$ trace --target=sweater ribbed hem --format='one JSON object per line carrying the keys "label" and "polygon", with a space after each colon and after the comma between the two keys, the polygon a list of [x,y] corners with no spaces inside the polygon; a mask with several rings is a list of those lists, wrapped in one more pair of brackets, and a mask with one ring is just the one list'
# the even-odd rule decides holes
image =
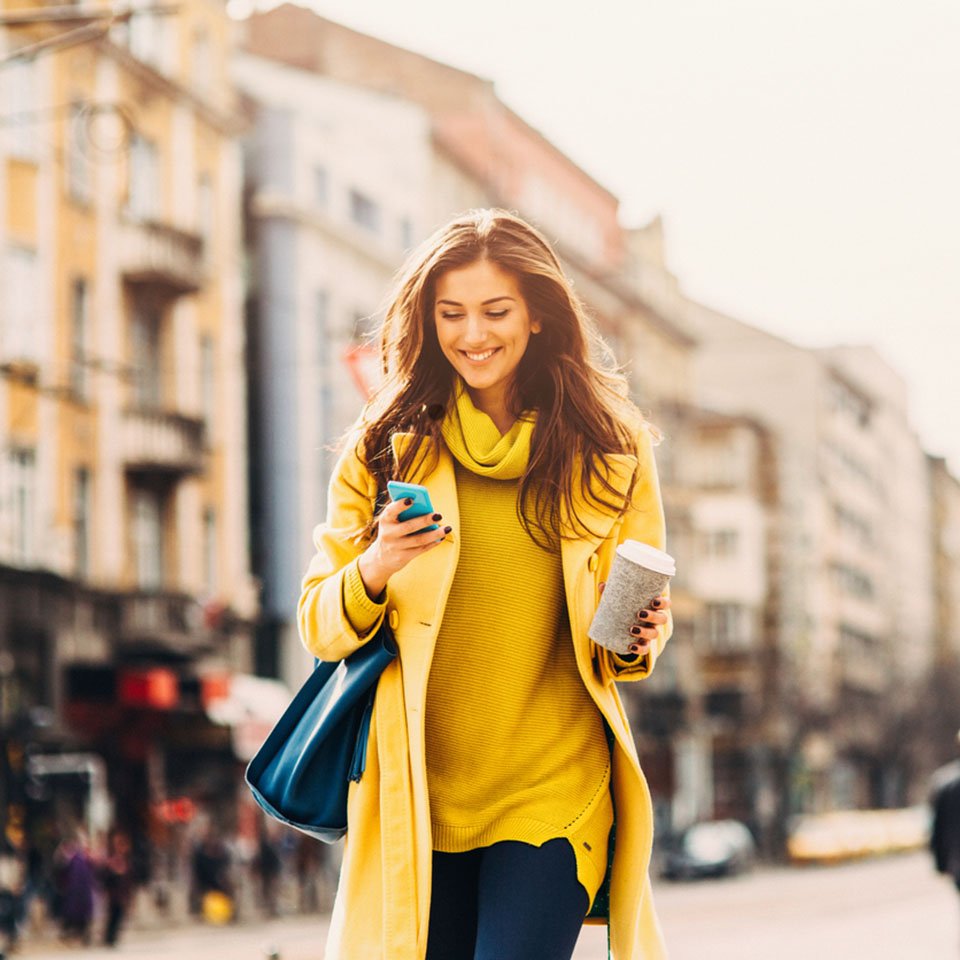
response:
{"label": "sweater ribbed hem", "polygon": [[561,827],[528,817],[518,816],[507,816],[489,824],[464,826],[442,823],[432,822],[433,849],[440,852],[458,853],[486,846],[506,840],[516,840],[538,846],[550,839],[566,834]]}
{"label": "sweater ribbed hem", "polygon": [[382,602],[371,600],[367,593],[359,568],[359,557],[345,568],[343,583],[343,603],[346,616],[357,633],[362,636],[369,632],[381,618],[386,609],[386,591],[380,595],[384,598]]}

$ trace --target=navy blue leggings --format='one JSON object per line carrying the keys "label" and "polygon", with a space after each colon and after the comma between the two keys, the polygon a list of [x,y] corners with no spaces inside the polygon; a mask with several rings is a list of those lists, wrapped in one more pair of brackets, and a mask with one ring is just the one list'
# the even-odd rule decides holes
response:
{"label": "navy blue leggings", "polygon": [[517,841],[506,841],[462,853],[434,852],[427,960],[568,960],[572,955],[589,905],[587,892],[577,879],[575,856],[567,838],[555,838],[538,847]]}

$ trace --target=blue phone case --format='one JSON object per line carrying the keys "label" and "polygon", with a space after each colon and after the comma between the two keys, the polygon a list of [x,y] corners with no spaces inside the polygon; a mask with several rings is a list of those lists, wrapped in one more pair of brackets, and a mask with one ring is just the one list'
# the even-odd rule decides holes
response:
{"label": "blue phone case", "polygon": [[[391,499],[395,501],[413,497],[414,503],[405,510],[401,512],[398,519],[402,521],[425,515],[432,515],[435,511],[432,505],[427,487],[420,485],[389,480],[387,486]],[[439,528],[438,524],[434,523],[423,528],[423,530],[435,530]]]}

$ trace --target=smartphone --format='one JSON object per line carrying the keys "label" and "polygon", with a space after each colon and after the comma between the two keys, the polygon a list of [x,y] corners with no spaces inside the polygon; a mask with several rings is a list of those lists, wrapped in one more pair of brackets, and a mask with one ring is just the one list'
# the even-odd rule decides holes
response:
{"label": "smartphone", "polygon": [[[387,486],[390,497],[394,501],[412,498],[414,503],[399,514],[398,520],[403,521],[426,515],[432,515],[435,511],[430,499],[429,492],[425,486],[397,481],[388,481]],[[434,523],[423,528],[417,533],[440,528],[438,524]]]}

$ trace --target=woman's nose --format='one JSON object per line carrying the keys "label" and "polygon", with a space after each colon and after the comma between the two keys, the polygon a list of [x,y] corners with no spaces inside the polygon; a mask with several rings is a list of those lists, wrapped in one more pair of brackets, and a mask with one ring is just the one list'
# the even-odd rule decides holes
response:
{"label": "woman's nose", "polygon": [[470,344],[482,345],[486,339],[486,326],[481,317],[472,317],[468,316],[466,328],[465,341]]}

